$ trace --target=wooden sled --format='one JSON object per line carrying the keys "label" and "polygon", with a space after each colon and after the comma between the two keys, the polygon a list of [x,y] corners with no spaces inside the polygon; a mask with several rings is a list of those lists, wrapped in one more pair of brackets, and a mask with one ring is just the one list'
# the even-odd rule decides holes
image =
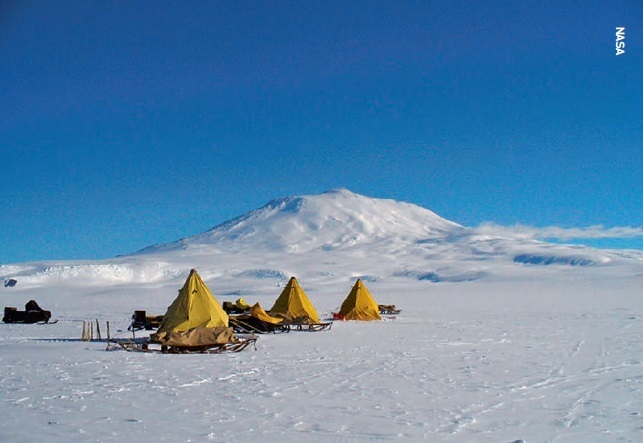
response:
{"label": "wooden sled", "polygon": [[289,325],[291,330],[302,331],[317,332],[319,331],[330,330],[332,326],[333,322],[326,322],[324,323],[305,323],[293,324]]}
{"label": "wooden sled", "polygon": [[[263,331],[252,326],[247,323],[230,318],[230,324],[232,325],[236,332],[251,333],[258,333],[262,334],[269,333],[278,333],[294,331],[303,331],[316,332],[325,330],[329,330],[332,326],[332,322],[320,323],[286,323],[274,326],[274,328],[267,330],[263,330]],[[235,329],[239,327],[239,330]]]}
{"label": "wooden sled", "polygon": [[379,313],[382,315],[396,315],[400,313],[402,309],[396,309],[395,305],[378,305]]}
{"label": "wooden sled", "polygon": [[287,325],[290,331],[300,331],[317,332],[326,330],[330,330],[332,326],[332,322],[315,322],[307,315],[296,317],[294,317],[288,314],[278,313],[270,313],[270,315],[284,319],[282,325]]}
{"label": "wooden sled", "polygon": [[238,333],[251,334],[265,334],[274,333],[272,334],[287,332],[291,330],[289,324],[274,324],[262,321],[254,317],[246,315],[242,315],[240,316],[229,316],[229,325],[232,326],[234,331]]}
{"label": "wooden sled", "polygon": [[212,354],[217,354],[233,352],[241,352],[251,345],[256,349],[257,336],[252,335],[245,337],[237,336],[238,341],[230,343],[198,346],[167,346],[151,341],[150,338],[118,339],[109,340],[107,346],[107,350],[123,349],[127,351],[170,354],[187,354],[191,353]]}

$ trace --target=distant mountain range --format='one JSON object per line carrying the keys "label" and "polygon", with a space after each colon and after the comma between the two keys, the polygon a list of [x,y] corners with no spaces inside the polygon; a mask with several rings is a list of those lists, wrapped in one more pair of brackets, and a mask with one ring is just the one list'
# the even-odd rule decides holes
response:
{"label": "distant mountain range", "polygon": [[66,279],[84,277],[90,280],[139,283],[167,281],[182,277],[190,268],[198,267],[202,275],[246,281],[270,279],[280,281],[292,274],[307,274],[314,278],[351,278],[358,276],[373,282],[389,279],[408,279],[435,283],[472,281],[481,279],[534,277],[535,269],[563,272],[567,269],[604,269],[609,274],[643,274],[643,253],[636,251],[600,250],[584,246],[556,244],[521,238],[512,238],[461,226],[417,205],[392,200],[366,197],[342,188],[316,195],[279,198],[202,233],[169,243],[153,245],[132,254],[108,260],[89,262],[50,262],[0,266],[1,277],[30,281],[35,284],[43,279]]}

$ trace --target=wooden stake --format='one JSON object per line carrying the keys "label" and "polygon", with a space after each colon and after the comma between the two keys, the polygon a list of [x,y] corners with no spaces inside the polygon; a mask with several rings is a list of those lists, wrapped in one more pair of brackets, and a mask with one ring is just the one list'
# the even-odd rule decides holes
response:
{"label": "wooden stake", "polygon": [[102,340],[100,329],[100,327],[98,319],[96,319],[96,326],[98,338],[99,341]]}

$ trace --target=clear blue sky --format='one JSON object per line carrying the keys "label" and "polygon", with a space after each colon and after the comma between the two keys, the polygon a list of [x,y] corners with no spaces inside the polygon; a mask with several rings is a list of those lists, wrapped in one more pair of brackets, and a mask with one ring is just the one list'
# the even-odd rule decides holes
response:
{"label": "clear blue sky", "polygon": [[[0,263],[53,259],[102,259],[198,233],[277,197],[317,193],[340,186],[370,196],[404,200],[424,206],[467,227],[489,222],[540,227],[643,226],[643,2],[639,1],[197,1],[0,1]],[[601,240],[599,245],[643,248],[642,238]],[[615,56],[615,27],[626,27],[625,54]]]}

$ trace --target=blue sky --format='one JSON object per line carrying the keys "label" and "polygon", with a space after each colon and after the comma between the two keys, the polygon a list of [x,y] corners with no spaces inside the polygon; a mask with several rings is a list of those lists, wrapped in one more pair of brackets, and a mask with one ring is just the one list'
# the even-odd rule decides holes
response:
{"label": "blue sky", "polygon": [[[582,228],[593,225],[583,242],[599,246],[643,248],[640,228],[643,224],[643,3],[637,1],[250,1],[0,1],[0,193],[4,200],[0,218],[0,263],[53,259],[102,259],[198,233],[277,197],[317,193],[340,186],[368,196],[405,200],[425,207],[468,227],[491,223],[504,226]],[[615,56],[615,27],[625,26],[625,54]]]}

